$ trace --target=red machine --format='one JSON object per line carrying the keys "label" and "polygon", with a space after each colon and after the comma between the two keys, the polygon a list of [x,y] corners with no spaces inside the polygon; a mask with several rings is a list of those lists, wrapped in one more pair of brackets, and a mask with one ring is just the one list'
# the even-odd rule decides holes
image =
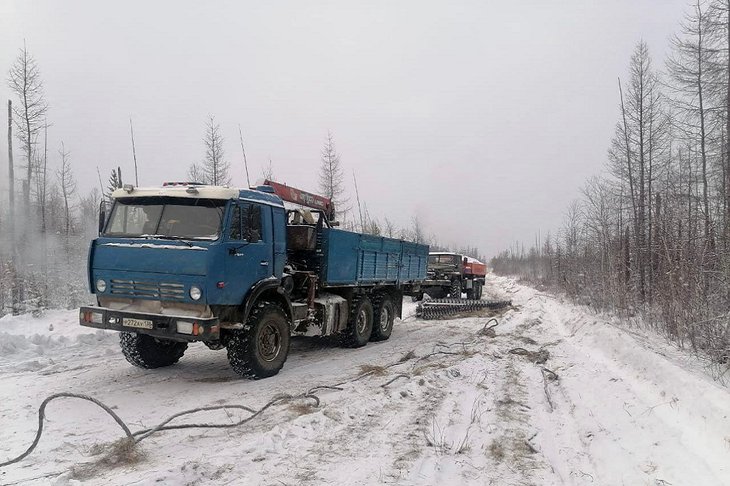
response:
{"label": "red machine", "polygon": [[282,200],[309,207],[322,210],[330,221],[335,220],[335,209],[333,201],[328,198],[310,193],[302,190],[266,179],[263,184],[272,188],[275,194],[279,196]]}
{"label": "red machine", "polygon": [[487,272],[487,268],[485,264],[477,260],[468,257],[464,257],[463,268],[463,273],[466,275],[471,275],[479,277],[485,277]]}

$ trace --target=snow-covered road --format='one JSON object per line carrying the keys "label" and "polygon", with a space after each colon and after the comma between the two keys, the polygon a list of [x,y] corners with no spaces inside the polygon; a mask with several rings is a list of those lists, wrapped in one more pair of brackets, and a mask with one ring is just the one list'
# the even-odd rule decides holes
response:
{"label": "snow-covered road", "polygon": [[[0,318],[0,462],[24,451],[32,440],[37,424],[37,407],[46,395],[63,391],[90,394],[111,406],[135,430],[155,425],[171,414],[188,408],[233,403],[259,408],[278,394],[300,394],[318,385],[342,384],[340,390],[318,389],[319,408],[304,400],[275,405],[241,428],[163,431],[142,442],[138,462],[115,464],[100,461],[93,445],[113,442],[122,433],[109,417],[90,403],[61,399],[49,405],[45,432],[36,451],[22,462],[0,469],[0,484],[74,484],[79,480],[94,484],[403,484],[463,484],[730,485],[730,392],[707,377],[697,362],[654,338],[506,279],[492,276],[487,285],[492,297],[509,297],[518,307],[502,315],[494,337],[480,333],[487,318],[423,321],[413,318],[414,304],[406,303],[404,322],[398,322],[390,340],[353,350],[310,339],[295,339],[289,359],[279,376],[259,381],[239,380],[228,367],[225,352],[192,345],[178,366],[148,372],[129,366],[118,351],[118,335],[78,328],[76,312],[51,312],[39,320],[26,316]],[[191,418],[196,422],[232,422],[248,415],[243,411],[205,413]]]}

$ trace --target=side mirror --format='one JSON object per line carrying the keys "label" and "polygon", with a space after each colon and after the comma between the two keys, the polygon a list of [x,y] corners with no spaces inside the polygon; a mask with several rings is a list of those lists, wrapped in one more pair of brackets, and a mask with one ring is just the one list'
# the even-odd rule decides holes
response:
{"label": "side mirror", "polygon": [[98,225],[98,232],[99,236],[103,232],[106,220],[106,206],[104,201],[103,200],[100,204],[99,210]]}

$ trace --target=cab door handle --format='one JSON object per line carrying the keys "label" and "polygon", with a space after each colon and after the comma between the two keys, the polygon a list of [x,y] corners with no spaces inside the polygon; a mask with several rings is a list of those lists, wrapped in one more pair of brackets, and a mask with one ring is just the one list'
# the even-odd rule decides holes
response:
{"label": "cab door handle", "polygon": [[260,264],[262,266],[268,266],[269,264],[269,262],[267,261],[261,261]]}

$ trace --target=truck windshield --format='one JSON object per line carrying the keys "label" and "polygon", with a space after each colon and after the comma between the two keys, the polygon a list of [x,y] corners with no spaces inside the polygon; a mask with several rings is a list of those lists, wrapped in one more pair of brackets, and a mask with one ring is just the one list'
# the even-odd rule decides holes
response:
{"label": "truck windshield", "polygon": [[428,260],[430,264],[456,264],[460,261],[460,257],[457,255],[452,255],[442,254],[440,255],[430,255]]}
{"label": "truck windshield", "polygon": [[105,236],[201,239],[215,240],[219,237],[226,201],[224,200],[156,197],[146,198],[121,198],[116,200],[106,227]]}

